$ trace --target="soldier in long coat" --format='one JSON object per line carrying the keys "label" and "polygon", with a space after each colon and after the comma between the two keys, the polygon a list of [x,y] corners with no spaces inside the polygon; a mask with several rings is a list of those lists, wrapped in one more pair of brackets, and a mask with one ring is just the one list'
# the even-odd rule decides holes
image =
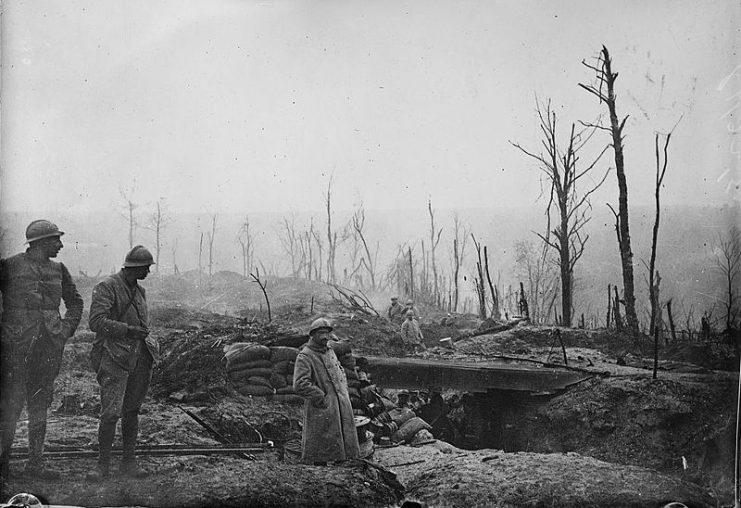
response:
{"label": "soldier in long coat", "polygon": [[91,481],[109,477],[112,445],[114,439],[117,421],[121,418],[121,427],[123,450],[121,472],[129,476],[140,477],[147,474],[138,468],[135,458],[135,446],[138,434],[138,416],[148,390],[152,375],[153,364],[159,359],[159,345],[155,338],[149,335],[147,306],[144,288],[137,283],[148,275],[150,265],[154,264],[152,254],[142,246],[135,246],[126,256],[122,270],[96,285],[93,290],[89,321],[90,330],[97,334],[91,354],[91,362],[100,385],[101,409],[98,433],[99,455],[97,470],[87,476]]}
{"label": "soldier in long coat", "polygon": [[[50,259],[56,257],[63,245],[60,238],[64,233],[54,224],[46,220],[35,220],[26,228],[27,251],[0,261],[0,285],[2,308],[0,387],[0,438],[2,445],[0,456],[0,475],[5,480],[9,472],[9,460],[18,418],[25,403],[28,411],[29,460],[26,466],[26,474],[44,478],[57,478],[58,472],[43,467],[42,457],[46,430],[48,409],[52,401],[54,381],[59,372],[65,343],[74,333],[81,319],[83,308],[83,301],[65,265]],[[59,310],[62,299],[66,308],[65,317],[61,317]]]}
{"label": "soldier in long coat", "polygon": [[330,461],[351,459],[359,457],[359,446],[345,373],[332,349],[327,347],[327,343],[331,336],[332,327],[327,319],[319,318],[312,323],[310,331],[310,340],[296,358],[293,383],[294,390],[306,399],[303,411],[302,462],[309,464],[324,464]]}

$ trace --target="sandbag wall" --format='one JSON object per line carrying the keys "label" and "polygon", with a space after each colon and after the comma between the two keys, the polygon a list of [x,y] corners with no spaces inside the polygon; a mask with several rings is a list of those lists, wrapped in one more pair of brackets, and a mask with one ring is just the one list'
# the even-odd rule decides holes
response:
{"label": "sandbag wall", "polygon": [[284,346],[276,346],[270,347],[255,343],[240,343],[229,344],[224,347],[226,369],[229,378],[237,391],[243,395],[268,397],[272,400],[287,402],[299,402],[304,400],[293,391],[293,374],[295,361],[300,349]]}

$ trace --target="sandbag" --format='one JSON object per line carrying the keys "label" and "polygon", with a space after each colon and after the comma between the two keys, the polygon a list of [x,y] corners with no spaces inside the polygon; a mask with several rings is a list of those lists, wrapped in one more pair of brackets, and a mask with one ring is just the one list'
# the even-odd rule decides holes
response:
{"label": "sandbag", "polygon": [[271,401],[280,402],[291,404],[300,404],[304,402],[304,398],[296,394],[289,394],[291,393],[281,394],[280,393],[273,395],[270,399]]}
{"label": "sandbag", "polygon": [[399,442],[410,442],[420,430],[425,430],[429,431],[432,430],[431,426],[421,418],[415,416],[407,421],[402,425],[401,425],[397,431],[392,434],[391,438],[392,442],[398,443]]}
{"label": "sandbag", "polygon": [[335,355],[339,358],[352,352],[351,345],[348,341],[343,340],[341,341],[331,341],[328,345],[335,353]]}
{"label": "sandbag", "polygon": [[264,377],[260,376],[252,376],[247,379],[247,383],[252,385],[265,386],[270,387],[268,388],[273,388],[269,378]]}
{"label": "sandbag", "polygon": [[286,382],[286,377],[275,372],[273,372],[270,377],[270,384],[275,388],[282,388],[288,385],[287,380]]}
{"label": "sandbag", "polygon": [[236,362],[234,361],[228,364],[227,369],[228,372],[233,371],[249,369],[256,368],[272,368],[273,364],[268,360],[240,361],[238,357]]}
{"label": "sandbag", "polygon": [[274,364],[279,362],[286,361],[295,361],[295,360],[299,353],[299,349],[291,347],[285,346],[273,346],[269,348],[270,352],[270,359]]}
{"label": "sandbag", "polygon": [[242,363],[259,360],[270,360],[270,349],[266,346],[251,342],[244,343],[239,342],[225,346],[224,347],[224,351],[227,367],[228,370],[233,363]]}
{"label": "sandbag", "polygon": [[287,386],[285,387],[276,389],[276,393],[281,394],[296,394],[296,392],[294,391],[292,386]]}
{"label": "sandbag", "polygon": [[293,372],[294,362],[287,360],[283,360],[272,363],[272,367],[274,371],[280,374],[288,374]]}
{"label": "sandbag", "polygon": [[237,370],[228,372],[229,377],[235,380],[240,379],[244,379],[255,376],[263,377],[268,379],[272,373],[272,369],[268,368],[251,368],[249,369]]}
{"label": "sandbag", "polygon": [[400,427],[406,422],[415,417],[414,411],[411,408],[405,407],[403,408],[395,408],[388,411],[388,414],[392,421],[396,423]]}
{"label": "sandbag", "polygon": [[243,395],[258,396],[263,396],[272,395],[276,392],[274,389],[269,387],[249,384],[242,384],[237,387],[237,391]]}

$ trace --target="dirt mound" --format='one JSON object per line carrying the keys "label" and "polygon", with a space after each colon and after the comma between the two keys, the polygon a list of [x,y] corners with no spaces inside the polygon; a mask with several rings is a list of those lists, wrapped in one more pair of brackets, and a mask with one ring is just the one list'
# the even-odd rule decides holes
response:
{"label": "dirt mound", "polygon": [[565,454],[507,453],[495,450],[464,452],[455,448],[428,445],[419,448],[403,446],[376,452],[378,461],[399,474],[399,479],[407,488],[406,496],[433,506],[481,506],[492,507],[537,506],[563,507],[584,506],[634,507],[661,506],[672,501],[682,502],[689,506],[705,507],[716,506],[715,501],[698,486],[645,468],[612,464],[573,453]]}
{"label": "dirt mound", "polygon": [[109,481],[95,484],[85,480],[85,474],[93,468],[94,460],[81,460],[70,462],[64,479],[55,481],[11,480],[6,487],[11,492],[18,492],[22,482],[23,492],[32,492],[49,503],[59,505],[108,506],[204,507],[208,506],[231,507],[251,506],[258,507],[313,506],[361,506],[376,507],[394,505],[401,497],[401,487],[392,475],[364,461],[357,460],[330,467],[295,465],[279,462],[260,456],[256,462],[226,456],[194,456],[175,459],[151,459],[150,469],[156,469],[157,473],[144,479],[130,479],[116,475]]}
{"label": "dirt mound", "polygon": [[639,465],[686,477],[711,485],[720,492],[728,492],[733,472],[736,380],[732,376],[719,373],[697,382],[685,380],[621,378],[593,379],[576,387],[525,414],[519,414],[505,422],[503,439],[511,448],[543,452],[575,452],[614,463]]}

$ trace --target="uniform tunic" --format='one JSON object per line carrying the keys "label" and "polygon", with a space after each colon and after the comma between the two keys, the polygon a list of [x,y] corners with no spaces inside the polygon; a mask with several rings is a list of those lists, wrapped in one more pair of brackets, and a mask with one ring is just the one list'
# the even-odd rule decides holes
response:
{"label": "uniform tunic", "polygon": [[303,411],[302,461],[308,464],[355,458],[359,457],[359,446],[345,373],[332,349],[319,347],[310,342],[299,354],[295,363],[293,386],[297,393],[306,398]]}
{"label": "uniform tunic", "polygon": [[[24,404],[28,407],[30,427],[45,425],[47,410],[52,401],[54,381],[59,372],[65,341],[74,334],[82,316],[83,302],[67,269],[62,263],[50,260],[31,247],[27,251],[0,261],[0,291],[2,295],[2,315],[0,329],[1,380],[0,385],[0,410],[3,452],[12,445],[16,423]],[[59,308],[63,300],[66,308],[65,315],[62,319]]]}
{"label": "uniform tunic", "polygon": [[137,284],[129,286],[125,280],[122,270],[94,286],[89,321],[90,330],[97,334],[90,357],[101,388],[101,421],[115,421],[125,413],[138,413],[146,395],[151,379],[153,362],[159,359],[159,346],[155,338],[150,335],[144,341],[131,339],[126,337],[129,325],[147,328],[148,322],[146,298],[144,288]]}

